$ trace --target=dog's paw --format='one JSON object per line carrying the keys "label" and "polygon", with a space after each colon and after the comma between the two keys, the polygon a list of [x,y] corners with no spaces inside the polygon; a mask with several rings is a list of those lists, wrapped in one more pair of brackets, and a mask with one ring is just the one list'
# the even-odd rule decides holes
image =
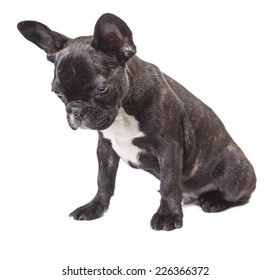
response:
{"label": "dog's paw", "polygon": [[183,224],[182,220],[182,216],[178,214],[174,213],[175,214],[168,212],[167,213],[161,212],[158,211],[157,213],[153,215],[151,222],[151,227],[155,230],[164,230],[168,231],[173,230],[179,228],[181,228]]}
{"label": "dog's paw", "polygon": [[227,201],[222,198],[221,194],[217,191],[212,191],[210,192],[205,193],[201,195],[200,196],[198,202],[199,206],[201,207],[204,212],[218,212],[222,211],[226,209],[230,206],[230,202]]}
{"label": "dog's paw", "polygon": [[85,205],[78,208],[71,213],[70,214],[69,216],[74,218],[76,220],[91,220],[96,219],[102,216],[107,209],[108,209],[108,205],[107,205],[99,200],[93,200]]}

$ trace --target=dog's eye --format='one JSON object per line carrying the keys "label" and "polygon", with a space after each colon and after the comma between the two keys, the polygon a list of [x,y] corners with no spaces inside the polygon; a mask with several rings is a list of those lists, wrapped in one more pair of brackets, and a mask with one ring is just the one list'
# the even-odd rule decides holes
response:
{"label": "dog's eye", "polygon": [[108,93],[108,89],[110,88],[106,87],[100,87],[102,88],[97,88],[95,93],[95,97],[97,98],[101,98],[106,96]]}

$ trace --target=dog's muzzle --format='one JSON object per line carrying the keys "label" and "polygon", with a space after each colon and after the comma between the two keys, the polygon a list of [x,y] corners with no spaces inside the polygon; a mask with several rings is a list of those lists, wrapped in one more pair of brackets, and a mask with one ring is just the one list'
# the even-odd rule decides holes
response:
{"label": "dog's muzzle", "polygon": [[101,130],[108,127],[108,125],[110,122],[108,115],[106,111],[100,108],[97,108],[88,102],[84,101],[71,101],[66,107],[67,115],[67,119],[70,127],[75,130],[79,128],[86,128],[90,129]]}
{"label": "dog's muzzle", "polygon": [[67,119],[69,124],[71,128],[75,130],[82,126],[83,119],[85,118],[91,108],[89,103],[82,101],[72,101],[74,102],[70,102],[66,107],[67,115]]}

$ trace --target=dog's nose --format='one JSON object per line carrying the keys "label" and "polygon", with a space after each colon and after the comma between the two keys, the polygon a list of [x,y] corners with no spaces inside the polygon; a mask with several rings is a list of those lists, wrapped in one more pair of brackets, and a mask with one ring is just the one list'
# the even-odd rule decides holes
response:
{"label": "dog's nose", "polygon": [[78,118],[82,118],[87,114],[87,110],[86,108],[72,107],[70,110],[72,111],[70,112],[74,117]]}
{"label": "dog's nose", "polygon": [[91,106],[88,102],[80,101],[75,101],[71,102],[67,105],[66,110],[68,114],[73,116],[75,118],[80,119],[84,117],[89,111],[91,107]]}

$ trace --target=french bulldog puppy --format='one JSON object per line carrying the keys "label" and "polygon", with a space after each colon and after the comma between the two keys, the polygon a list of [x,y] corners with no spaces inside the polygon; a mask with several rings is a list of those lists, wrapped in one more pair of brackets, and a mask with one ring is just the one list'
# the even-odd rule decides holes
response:
{"label": "french bulldog puppy", "polygon": [[200,207],[206,212],[219,212],[232,206],[246,203],[255,189],[256,177],[252,165],[228,133],[223,124],[213,111],[180,84],[162,72],[154,65],[146,62],[137,57],[131,31],[124,21],[112,14],[103,14],[95,24],[94,35],[72,39],[53,31],[43,24],[35,21],[22,21],[17,26],[22,35],[46,52],[48,60],[54,63],[55,67],[52,90],[65,104],[69,126],[75,130],[79,128],[97,130],[99,135],[97,154],[99,167],[98,178],[98,190],[96,196],[88,203],[80,207],[70,214],[75,220],[91,220],[102,216],[109,206],[110,200],[114,193],[116,175],[120,158],[132,167],[142,169],[150,173],[160,180],[160,206],[151,219],[151,227],[156,230],[171,230],[182,227],[183,221],[182,202],[189,203],[197,201]]}

